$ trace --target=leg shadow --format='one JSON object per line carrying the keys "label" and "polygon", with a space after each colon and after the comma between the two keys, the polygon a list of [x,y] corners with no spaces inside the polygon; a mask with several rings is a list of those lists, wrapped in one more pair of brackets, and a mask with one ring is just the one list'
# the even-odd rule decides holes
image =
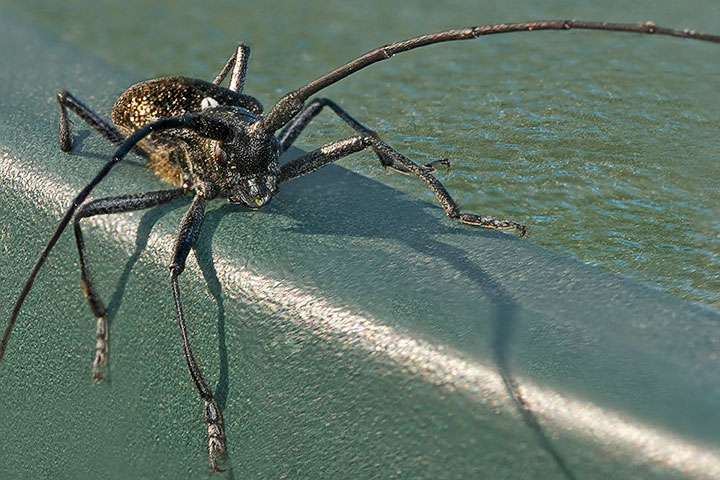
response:
{"label": "leg shadow", "polygon": [[542,449],[546,451],[554,461],[557,467],[568,480],[577,480],[575,476],[544,430],[538,419],[524,398],[517,382],[512,374],[509,359],[511,341],[516,325],[518,307],[517,303],[510,293],[481,268],[473,262],[468,260],[466,253],[456,247],[427,238],[415,239],[409,241],[406,237],[405,241],[410,247],[423,254],[438,257],[438,252],[445,252],[439,256],[454,266],[457,270],[465,273],[468,278],[485,292],[495,308],[493,319],[491,345],[495,362],[507,393],[512,399],[515,406],[523,421],[536,437]]}
{"label": "leg shadow", "polygon": [[[475,237],[479,235],[496,235],[508,242],[519,241],[504,234],[481,229],[451,228],[436,216],[427,214],[427,208],[437,208],[412,200],[407,196],[398,194],[395,190],[335,166],[328,166],[313,175],[314,179],[288,182],[286,190],[305,188],[305,193],[294,196],[296,203],[285,211],[296,220],[310,216],[311,222],[300,222],[290,229],[294,233],[308,234],[345,235],[389,240],[409,247],[416,252],[445,261],[485,293],[494,308],[492,323],[491,349],[498,372],[501,376],[506,391],[512,400],[523,421],[538,440],[539,445],[553,460],[566,479],[575,480],[575,475],[571,472],[561,454],[555,447],[528,403],[523,396],[510,365],[512,338],[517,327],[518,303],[509,292],[462,249],[435,239],[439,235],[454,233]],[[358,199],[372,199],[372,208],[358,208]],[[391,204],[393,211],[401,214],[384,214],[380,211]],[[317,203],[324,205],[322,211],[317,208]],[[322,202],[318,202],[317,195],[322,195]]]}
{"label": "leg shadow", "polygon": [[[108,313],[108,333],[112,328],[113,323],[122,303],[130,274],[146,247],[152,228],[158,220],[178,206],[174,201],[168,204],[152,208],[143,215],[138,226],[134,251],[128,259],[119,277],[114,291],[106,308]],[[107,369],[108,373],[106,381],[111,381],[111,377],[110,373],[112,364],[109,360],[110,352],[109,350]]]}

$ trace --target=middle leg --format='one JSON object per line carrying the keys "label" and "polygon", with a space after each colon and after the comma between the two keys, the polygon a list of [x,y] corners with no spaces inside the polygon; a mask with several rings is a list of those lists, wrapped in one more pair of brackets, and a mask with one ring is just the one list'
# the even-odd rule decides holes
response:
{"label": "middle leg", "polygon": [[375,136],[354,136],[346,139],[330,143],[318,149],[301,156],[290,162],[281,166],[281,173],[278,178],[279,183],[311,173],[323,167],[344,157],[371,147],[401,164],[411,173],[420,178],[432,191],[448,217],[469,225],[500,230],[517,230],[523,237],[526,232],[526,227],[519,223],[507,220],[499,220],[470,213],[462,213],[453,199],[439,180],[438,180],[424,168],[393,149]]}
{"label": "middle leg", "polygon": [[[359,122],[332,100],[325,98],[318,98],[313,100],[297,114],[277,136],[281,144],[281,151],[286,151],[315,117],[326,107],[330,108],[336,115],[360,135],[380,139],[377,133]],[[385,154],[382,150],[372,146],[375,153],[384,167],[389,167],[403,174],[413,174],[403,163],[398,162],[392,157]],[[418,167],[429,173],[435,172],[434,165],[442,164],[449,169],[450,164],[448,159],[439,159]]]}

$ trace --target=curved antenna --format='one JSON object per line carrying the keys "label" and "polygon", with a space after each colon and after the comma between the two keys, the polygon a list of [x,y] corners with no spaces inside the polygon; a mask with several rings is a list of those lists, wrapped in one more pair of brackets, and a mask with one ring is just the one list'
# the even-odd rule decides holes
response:
{"label": "curved antenna", "polygon": [[625,24],[601,22],[591,22],[572,20],[552,20],[520,23],[497,24],[448,30],[424,35],[385,45],[370,51],[359,57],[337,68],[284,96],[271,110],[263,121],[263,126],[267,132],[273,132],[283,127],[300,111],[306,99],[317,92],[374,63],[391,58],[394,54],[437,43],[460,40],[468,40],[487,35],[522,31],[582,29],[629,32],[661,35],[720,43],[720,35],[703,34],[692,30],[678,30],[658,26],[651,22],[636,24]]}
{"label": "curved antenna", "polygon": [[118,149],[111,160],[107,162],[91,182],[87,184],[73,200],[53,235],[37,260],[16,302],[0,343],[0,361],[3,358],[10,335],[20,310],[33,285],[36,276],[42,266],[61,235],[71,220],[76,210],[87,198],[93,189],[105,178],[112,168],[124,158],[136,144],[151,133],[165,130],[182,128],[192,130],[205,137],[222,141],[231,141],[234,136],[233,130],[218,120],[197,114],[189,114],[182,116],[160,120],[146,125],[130,135]]}

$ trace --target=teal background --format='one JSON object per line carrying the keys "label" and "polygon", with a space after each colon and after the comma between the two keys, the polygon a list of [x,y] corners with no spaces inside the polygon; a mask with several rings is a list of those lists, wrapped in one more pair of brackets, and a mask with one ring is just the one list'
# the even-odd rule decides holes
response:
{"label": "teal background", "polygon": [[[577,32],[507,36],[435,47],[397,57],[327,90],[399,149],[417,158],[458,157],[447,183],[466,209],[522,221],[533,229],[528,240],[452,225],[413,179],[381,172],[371,154],[342,162],[365,177],[334,167],[286,186],[274,203],[258,213],[214,203],[182,284],[197,356],[224,409],[228,432],[227,478],[714,478],[718,471],[720,378],[718,372],[716,139],[715,46],[675,40]],[[131,83],[158,75],[184,73],[210,79],[240,39],[254,48],[247,88],[269,106],[278,96],[374,46],[418,33],[469,24],[547,17],[641,20],[718,32],[715,4],[594,4],[582,7],[550,2],[543,7],[408,3],[391,13],[379,4],[172,3],[168,4],[4,3],[0,52],[4,77],[0,116],[3,168],[0,291],[6,313],[71,194],[83,186],[112,150],[76,120],[77,150],[72,156],[57,152],[55,91],[66,87],[106,116],[115,98]],[[90,378],[94,325],[78,287],[75,246],[69,231],[61,240],[29,297],[0,370],[0,478],[207,478],[202,412],[181,355],[167,282],[168,243],[188,203],[181,201],[160,209],[87,223],[93,270],[111,313],[111,380],[95,385]],[[97,196],[160,188],[159,182],[137,163],[117,167]],[[706,305],[694,305],[574,260],[572,254]],[[306,149],[346,133],[329,118],[299,144]],[[590,430],[591,418],[563,418],[566,401],[575,409],[587,404],[606,429]],[[475,372],[489,370],[506,379],[506,388],[492,376],[478,383]],[[634,430],[607,423],[620,415]]]}
{"label": "teal background", "polygon": [[[386,61],[323,92],[382,134],[390,144],[416,159],[451,158],[454,169],[442,178],[464,208],[489,216],[514,219],[530,226],[530,241],[587,263],[601,266],[687,300],[720,308],[720,195],[716,186],[720,173],[717,158],[718,95],[716,46],[676,40],[590,32],[497,35],[474,42],[435,46]],[[715,32],[720,21],[720,3],[710,0],[664,1],[526,2],[409,1],[391,5],[380,1],[347,2],[245,1],[76,1],[5,1],[1,3],[109,63],[137,73],[137,79],[181,73],[211,79],[239,40],[252,46],[252,55],[247,90],[269,106],[283,94],[378,45],[424,33],[469,25],[547,18],[571,18],[628,22],[652,20],[661,25]],[[430,202],[434,198],[420,182],[379,170],[372,153],[346,159],[344,166]],[[297,144],[306,150],[350,133],[329,115]]]}

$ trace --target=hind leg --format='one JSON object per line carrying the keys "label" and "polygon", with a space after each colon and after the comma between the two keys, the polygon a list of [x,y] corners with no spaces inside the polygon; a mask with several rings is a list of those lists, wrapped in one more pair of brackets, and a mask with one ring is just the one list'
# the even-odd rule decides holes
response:
{"label": "hind leg", "polygon": [[237,48],[236,52],[230,57],[223,68],[213,81],[216,85],[220,85],[229,72],[232,71],[228,89],[242,93],[246,77],[249,55],[250,57],[250,49],[247,45],[240,43]]}
{"label": "hind leg", "polygon": [[[62,91],[57,97],[60,110],[59,139],[60,149],[65,152],[70,152],[72,149],[72,138],[70,134],[70,122],[67,112],[68,109],[107,139],[112,143],[116,145],[120,145],[125,141],[126,137],[122,133],[92,110],[67,91]],[[135,147],[134,152],[146,158],[147,153],[139,147]]]}

